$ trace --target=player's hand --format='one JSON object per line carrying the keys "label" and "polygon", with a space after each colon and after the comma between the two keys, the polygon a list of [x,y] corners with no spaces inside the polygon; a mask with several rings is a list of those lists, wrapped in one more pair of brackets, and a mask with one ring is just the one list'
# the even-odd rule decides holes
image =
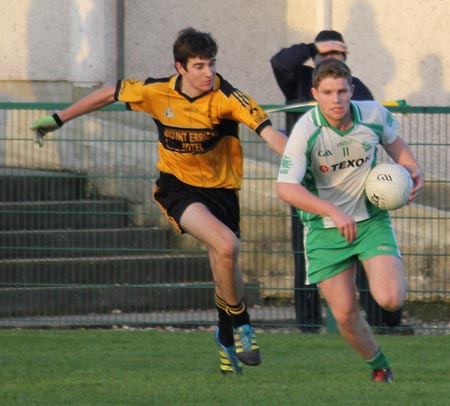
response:
{"label": "player's hand", "polygon": [[350,216],[341,210],[336,207],[330,215],[331,219],[340,233],[348,242],[352,242],[356,238],[358,230],[357,225],[354,219]]}
{"label": "player's hand", "polygon": [[417,166],[409,171],[414,185],[412,189],[409,197],[409,201],[413,201],[420,193],[423,188],[424,184],[424,174],[423,170],[419,167]]}
{"label": "player's hand", "polygon": [[55,114],[43,117],[37,120],[31,125],[30,129],[35,131],[35,143],[42,147],[44,143],[44,138],[47,133],[55,131],[62,127],[63,123],[59,117]]}
{"label": "player's hand", "polygon": [[346,46],[345,43],[344,43],[340,41],[330,40],[328,41],[324,41],[316,42],[315,45],[317,49],[320,54],[325,54],[331,52],[338,52],[346,54],[348,54],[348,51]]}

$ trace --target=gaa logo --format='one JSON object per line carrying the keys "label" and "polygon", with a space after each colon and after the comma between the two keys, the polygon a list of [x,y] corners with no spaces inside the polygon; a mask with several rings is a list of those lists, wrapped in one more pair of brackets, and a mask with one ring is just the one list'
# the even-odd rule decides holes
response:
{"label": "gaa logo", "polygon": [[383,174],[381,173],[377,175],[376,179],[382,181],[391,182],[393,181],[392,176],[388,174]]}
{"label": "gaa logo", "polygon": [[380,202],[380,196],[375,193],[374,193],[370,195],[369,199],[374,205],[378,206]]}
{"label": "gaa logo", "polygon": [[327,166],[321,165],[319,168],[321,172],[326,173],[330,170],[329,169]]}

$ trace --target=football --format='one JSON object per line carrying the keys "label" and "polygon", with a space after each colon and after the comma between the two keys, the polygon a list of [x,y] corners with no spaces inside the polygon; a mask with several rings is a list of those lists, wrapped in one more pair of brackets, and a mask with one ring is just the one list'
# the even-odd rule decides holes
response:
{"label": "football", "polygon": [[369,173],[365,185],[365,192],[368,199],[373,205],[383,210],[393,210],[398,209],[404,206],[408,203],[408,198],[413,185],[412,179],[408,171],[400,165],[389,163],[381,163],[373,168]]}

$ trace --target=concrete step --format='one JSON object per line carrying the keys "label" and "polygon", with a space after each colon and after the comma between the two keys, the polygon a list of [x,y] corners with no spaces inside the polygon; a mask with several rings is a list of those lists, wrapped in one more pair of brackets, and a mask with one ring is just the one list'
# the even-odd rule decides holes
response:
{"label": "concrete step", "polygon": [[116,227],[126,227],[128,222],[127,211],[127,203],[122,200],[78,200],[80,201],[8,202],[0,202],[0,231],[22,230],[69,229]]}
{"label": "concrete step", "polygon": [[[215,308],[214,297],[214,286],[206,251],[178,249],[172,229],[138,228],[131,225],[127,201],[122,199],[91,198],[96,195],[96,190],[88,190],[88,180],[83,175],[12,168],[0,168],[0,313],[1,317],[44,315],[54,316],[59,315],[102,313],[118,310],[125,312],[142,312]],[[259,300],[258,289],[254,289],[252,304]]]}
{"label": "concrete step", "polygon": [[68,200],[76,200],[84,198],[87,185],[86,176],[82,175],[76,175],[64,172],[54,172],[33,170],[22,168],[4,168],[3,166],[0,170],[0,201],[4,202],[27,201],[45,201]]}
{"label": "concrete step", "polygon": [[[160,284],[140,286],[86,286],[15,288],[6,288],[0,289],[0,317],[12,318],[17,317],[49,316],[68,315],[99,314],[123,312],[144,313],[158,311],[182,311],[202,309],[215,309],[214,283],[185,283],[183,284]],[[258,286],[254,284],[246,284],[245,289],[245,299],[247,306],[251,307],[259,303]]]}
{"label": "concrete step", "polygon": [[174,235],[172,230],[157,228],[131,228],[109,228],[70,230],[25,230],[0,232],[0,259],[17,258],[53,258],[82,256],[135,255],[140,253],[159,252],[165,249],[169,250],[174,248]]}
{"label": "concrete step", "polygon": [[185,309],[197,309],[214,308],[214,288],[212,283],[177,285],[173,284],[124,287],[115,286],[57,287],[42,287],[15,289],[0,289],[0,317],[19,317],[41,315],[47,315],[51,316],[79,314],[120,312],[140,312]]}
{"label": "concrete step", "polygon": [[0,287],[11,286],[85,284],[127,285],[157,283],[183,283],[195,281],[199,282],[212,281],[208,257],[205,253],[193,253],[189,254],[176,252],[174,255],[166,254],[102,257],[69,258],[19,259],[4,260],[0,262]]}

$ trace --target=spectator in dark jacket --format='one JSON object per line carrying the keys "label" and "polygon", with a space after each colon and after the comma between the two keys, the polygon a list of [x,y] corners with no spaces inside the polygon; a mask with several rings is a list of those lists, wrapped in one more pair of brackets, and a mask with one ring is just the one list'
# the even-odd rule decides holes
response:
{"label": "spectator in dark jacket", "polygon": [[[342,35],[338,31],[324,30],[317,35],[313,43],[301,43],[282,49],[271,58],[271,63],[276,80],[286,99],[286,104],[306,103],[314,100],[311,92],[313,67],[305,64],[311,59],[315,65],[327,58],[335,58],[345,62],[348,51]],[[291,206],[292,233],[295,273],[295,290],[294,297],[295,303],[296,321],[300,330],[304,332],[316,332],[322,323],[319,293],[315,285],[305,285],[305,265],[303,239],[303,227],[299,221],[296,209]],[[378,328],[379,333],[388,333],[399,332],[405,334],[413,334],[412,328],[406,326],[397,330],[401,323],[402,311],[390,312],[385,311],[376,303],[368,290],[368,282],[360,263],[358,263],[357,282],[360,292],[360,301],[367,315],[367,319],[370,325]],[[354,86],[353,100],[374,100],[373,95],[365,84],[354,76],[352,82]],[[302,113],[286,112],[286,134],[289,135],[294,125]]]}

